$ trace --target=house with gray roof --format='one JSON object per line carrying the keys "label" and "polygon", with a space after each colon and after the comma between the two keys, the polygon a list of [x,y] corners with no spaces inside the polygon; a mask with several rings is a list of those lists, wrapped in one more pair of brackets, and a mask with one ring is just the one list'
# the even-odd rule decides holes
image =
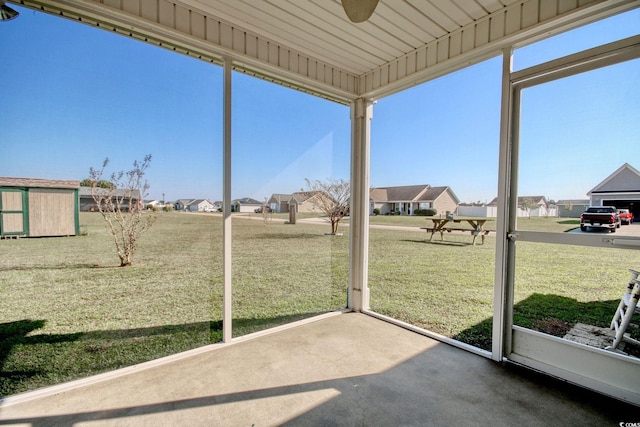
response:
{"label": "house with gray roof", "polygon": [[186,210],[193,212],[212,212],[214,209],[214,205],[209,201],[205,199],[195,199],[188,205]]}
{"label": "house with gray roof", "polygon": [[289,203],[293,195],[291,194],[285,194],[275,193],[268,199],[267,204],[273,212],[280,213],[285,213],[289,212]]}
{"label": "house with gray roof", "polygon": [[[96,188],[96,192],[104,194],[107,193],[115,200],[119,200],[120,209],[124,211],[128,211],[130,207],[130,203],[143,209],[142,202],[139,190],[129,189],[106,189]],[[98,208],[97,204],[93,197],[92,188],[90,187],[79,187],[79,201],[80,211],[85,212],[97,212]]]}
{"label": "house with gray roof", "polygon": [[625,163],[586,194],[590,199],[591,206],[614,206],[619,209],[629,209],[633,214],[635,218],[640,217],[640,172],[629,164]]}
{"label": "house with gray roof", "polygon": [[370,191],[370,214],[375,209],[379,209],[381,214],[389,214],[398,213],[402,215],[413,215],[416,210],[430,209],[435,209],[439,215],[443,215],[447,212],[454,212],[459,202],[459,200],[450,187],[446,186],[433,187],[429,185],[425,184],[423,185],[416,185],[372,188]]}
{"label": "house with gray roof", "polygon": [[174,205],[175,210],[178,211],[186,210],[186,208],[194,199],[177,199]]}
{"label": "house with gray roof", "polygon": [[233,200],[231,204],[231,212],[255,212],[255,209],[262,207],[263,203],[257,200],[250,198],[247,197],[239,199]]}
{"label": "house with gray roof", "polygon": [[174,208],[179,211],[204,212],[208,211],[210,212],[215,210],[214,204],[206,199],[179,199],[174,203]]}

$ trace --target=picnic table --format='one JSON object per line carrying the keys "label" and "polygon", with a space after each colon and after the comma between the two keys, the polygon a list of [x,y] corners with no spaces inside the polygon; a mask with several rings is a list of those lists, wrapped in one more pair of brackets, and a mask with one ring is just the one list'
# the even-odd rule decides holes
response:
{"label": "picnic table", "polygon": [[[493,218],[477,217],[447,217],[443,218],[439,217],[432,217],[426,219],[433,221],[433,227],[421,227],[421,229],[425,229],[427,233],[432,233],[428,241],[432,241],[433,237],[436,232],[439,232],[441,236],[441,240],[444,240],[444,233],[454,231],[469,231],[473,236],[472,246],[476,244],[477,237],[481,236],[482,245],[484,244],[485,236],[489,234],[490,230],[485,230],[484,227],[487,222],[494,220]],[[463,227],[464,224],[468,224],[472,228]]]}

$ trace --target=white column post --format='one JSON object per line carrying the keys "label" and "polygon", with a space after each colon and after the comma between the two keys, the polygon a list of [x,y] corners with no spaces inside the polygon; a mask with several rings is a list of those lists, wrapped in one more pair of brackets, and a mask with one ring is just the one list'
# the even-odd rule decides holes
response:
{"label": "white column post", "polygon": [[350,276],[348,294],[348,307],[357,312],[369,308],[368,267],[369,198],[370,176],[370,125],[373,109],[373,104],[365,99],[357,99],[352,103],[351,108],[352,133],[351,138],[351,190],[350,223]]}
{"label": "white column post", "polygon": [[232,86],[232,62],[230,58],[225,58],[223,66],[224,67],[223,90],[223,136],[224,140],[223,157],[223,342],[229,343],[232,338],[232,279],[231,275],[232,269],[232,239],[231,196],[231,132],[232,94],[231,90]]}

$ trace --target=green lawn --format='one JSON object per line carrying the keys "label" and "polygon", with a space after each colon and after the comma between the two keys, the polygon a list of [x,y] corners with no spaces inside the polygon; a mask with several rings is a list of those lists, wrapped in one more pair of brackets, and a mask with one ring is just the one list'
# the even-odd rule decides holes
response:
{"label": "green lawn", "polygon": [[0,287],[3,297],[0,301],[0,362],[2,366],[0,380],[0,395],[6,395],[133,364],[207,344],[216,338],[209,323],[220,319],[221,310],[215,302],[220,299],[220,278],[214,272],[221,261],[221,251],[215,251],[214,220],[172,214],[162,215],[149,233],[142,237],[134,268],[121,268],[99,214],[81,214],[81,236],[68,238],[43,238],[0,241]]}
{"label": "green lawn", "polygon": [[[149,360],[218,341],[221,336],[222,290],[222,224],[220,216],[159,212],[157,221],[142,239],[132,267],[121,269],[99,214],[81,214],[81,237],[0,240],[0,365],[0,397]],[[428,242],[425,232],[371,228],[369,272],[371,309],[486,349],[490,348],[494,277],[495,238],[490,235],[484,245],[470,246],[471,235],[446,235],[445,241]],[[253,220],[238,217],[233,220],[233,283],[234,337],[345,306],[348,280],[349,227],[343,227],[344,236],[326,236],[330,225],[302,224],[291,225],[252,214]],[[518,243],[514,323],[559,335],[577,320],[607,327],[631,267],[625,251],[524,243]],[[535,218],[520,220],[519,227],[547,231],[562,231],[575,227],[574,220]],[[424,217],[372,216],[370,224],[422,226],[427,222]]]}

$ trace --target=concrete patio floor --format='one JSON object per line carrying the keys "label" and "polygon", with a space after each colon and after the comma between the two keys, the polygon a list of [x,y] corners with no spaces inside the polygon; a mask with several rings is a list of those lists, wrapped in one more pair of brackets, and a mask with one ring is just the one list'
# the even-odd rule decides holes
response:
{"label": "concrete patio floor", "polygon": [[640,412],[637,407],[510,365],[500,364],[363,314],[347,313],[322,318],[302,325],[261,336],[203,350],[81,381],[75,388],[65,385],[7,398],[0,404],[0,425],[43,426],[299,426],[423,426],[427,425],[502,426],[616,426],[620,423],[640,423]]}

